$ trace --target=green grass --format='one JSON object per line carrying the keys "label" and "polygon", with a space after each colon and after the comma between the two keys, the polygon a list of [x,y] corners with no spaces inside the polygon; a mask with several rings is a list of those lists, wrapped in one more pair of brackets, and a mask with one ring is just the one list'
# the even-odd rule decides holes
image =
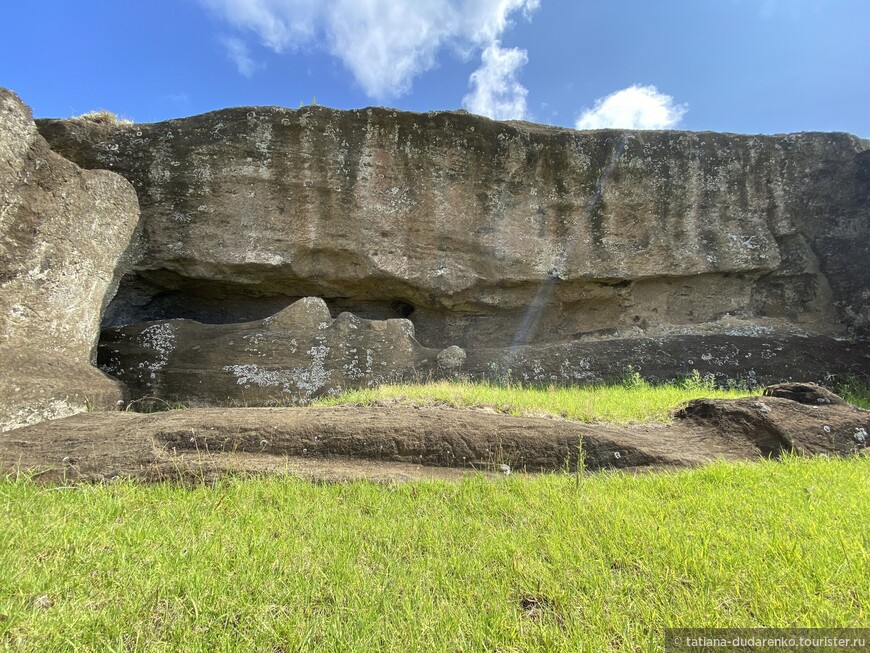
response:
{"label": "green grass", "polygon": [[394,404],[426,406],[438,405],[461,408],[486,408],[512,415],[554,416],[581,422],[635,423],[668,421],[672,410],[689,400],[703,397],[732,398],[747,396],[754,393],[745,389],[718,389],[696,375],[681,383],[654,385],[645,382],[635,373],[619,384],[601,384],[565,387],[561,386],[537,387],[465,381],[441,381],[415,385],[385,385],[370,389],[353,390],[336,397],[317,400],[315,406]]}
{"label": "green grass", "polygon": [[461,483],[423,482],[383,486],[370,483],[318,484],[282,477],[224,481],[215,486],[186,487],[126,484],[50,489],[25,480],[0,482],[0,650],[50,651],[634,651],[661,650],[662,630],[669,626],[769,626],[844,627],[870,624],[870,484],[870,457],[711,465],[686,472],[637,475],[471,477]]}
{"label": "green grass", "polygon": [[861,408],[870,410],[870,379],[850,375],[840,379],[833,379],[832,385],[831,389],[842,397],[848,402]]}

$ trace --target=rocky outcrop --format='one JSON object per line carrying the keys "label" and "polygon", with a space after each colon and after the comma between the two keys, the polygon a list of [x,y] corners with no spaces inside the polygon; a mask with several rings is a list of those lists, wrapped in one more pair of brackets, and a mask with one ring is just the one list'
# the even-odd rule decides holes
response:
{"label": "rocky outcrop", "polygon": [[[849,135],[813,133],[771,136],[655,131],[578,131],[521,123],[502,123],[463,113],[414,114],[377,108],[354,111],[262,107],[230,109],[151,125],[95,125],[77,121],[40,121],[40,129],[55,149],[84,166],[118,171],[136,187],[144,215],[141,255],[105,316],[107,344],[120,332],[141,333],[155,321],[186,319],[242,331],[307,296],[323,298],[333,319],[346,310],[368,320],[408,319],[422,348],[435,352],[455,345],[467,355],[462,373],[518,372],[518,379],[550,382],[605,378],[631,365],[650,378],[664,379],[692,371],[775,382],[807,370],[816,381],[828,372],[870,374],[866,341],[870,310],[870,142]],[[434,370],[446,374],[461,358],[445,354]],[[212,370],[235,364],[227,357],[209,363]]]}
{"label": "rocky outcrop", "polygon": [[857,373],[870,366],[870,357],[864,344],[817,336],[808,337],[740,334],[624,339],[531,345],[508,348],[479,348],[467,353],[456,345],[440,350],[424,347],[414,339],[414,326],[408,319],[364,320],[346,312],[333,319],[324,300],[308,297],[264,320],[235,324],[205,324],[190,320],[157,321],[104,329],[97,361],[103,370],[124,382],[139,407],[165,407],[166,402],[187,405],[283,405],[301,403],[348,388],[374,386],[385,382],[414,381],[436,378],[479,378],[535,384],[579,384],[622,380],[629,371],[659,382],[686,377],[701,369],[721,385],[738,382],[753,387],[781,379],[824,378],[833,369]]}
{"label": "rocky outcrop", "polygon": [[383,478],[416,478],[425,469],[508,472],[525,471],[561,472],[577,470],[580,447],[585,470],[694,466],[715,460],[753,460],[780,457],[784,452],[800,455],[849,455],[867,452],[870,412],[839,402],[807,405],[779,397],[751,397],[737,400],[697,400],[680,412],[673,424],[615,426],[503,415],[476,411],[396,406],[386,407],[293,408],[213,408],[167,411],[149,414],[119,413],[92,413],[21,429],[0,440],[0,475],[10,471],[33,470],[43,480],[100,481],[120,476],[146,479],[191,478],[199,482],[227,472],[271,473],[298,473],[327,479],[346,478],[348,470],[356,467],[355,476]]}
{"label": "rocky outcrop", "polygon": [[37,131],[29,109],[12,93],[0,88],[0,371],[0,431],[113,404],[123,396],[122,385],[93,367],[102,315],[126,269],[123,259],[139,219],[137,198],[132,186],[119,175],[103,171],[85,171],[52,151]]}
{"label": "rocky outcrop", "polygon": [[829,405],[843,405],[847,403],[839,396],[825,388],[816,384],[809,383],[789,382],[769,386],[764,389],[764,396],[781,398],[812,406]]}
{"label": "rocky outcrop", "polygon": [[806,455],[833,455],[865,454],[870,446],[870,412],[848,404],[840,397],[813,384],[789,383],[765,387],[764,397],[753,397],[734,400],[710,399],[695,399],[674,413],[679,425],[711,429],[733,439],[751,442],[763,457],[778,457],[784,452]]}
{"label": "rocky outcrop", "polygon": [[834,372],[864,376],[870,368],[870,353],[866,344],[821,336],[781,336],[771,333],[730,332],[720,335],[686,335],[650,338],[633,338],[534,345],[513,348],[481,349],[470,352],[463,372],[472,376],[525,383],[566,385],[629,380],[634,373],[653,383],[669,382],[699,375],[721,386],[736,384],[752,388],[783,380],[802,379],[826,380]]}
{"label": "rocky outcrop", "polygon": [[177,317],[224,323],[265,317],[297,297],[324,297],[335,314],[346,309],[366,318],[409,317],[422,344],[429,346],[495,346],[591,337],[610,331],[625,335],[661,335],[672,329],[693,333],[731,320],[830,334],[866,330],[870,279],[870,142],[841,133],[758,136],[681,132],[576,131],[523,123],[505,123],[460,113],[415,114],[381,109],[339,111],[318,107],[298,109],[237,108],[158,124],[109,127],[65,121],[43,121],[39,127],[55,148],[85,166],[115,170],[131,180],[140,195],[146,234],[144,255],[109,316],[112,325]]}

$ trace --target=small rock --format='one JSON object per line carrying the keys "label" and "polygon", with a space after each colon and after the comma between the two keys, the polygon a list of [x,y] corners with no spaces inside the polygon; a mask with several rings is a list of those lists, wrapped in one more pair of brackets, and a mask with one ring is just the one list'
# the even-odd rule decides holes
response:
{"label": "small rock", "polygon": [[33,607],[40,609],[47,609],[53,606],[54,602],[48,595],[42,595],[33,600]]}
{"label": "small rock", "polygon": [[764,396],[776,397],[790,400],[807,405],[845,405],[845,400],[825,388],[812,383],[789,382],[768,386],[764,390]]}
{"label": "small rock", "polygon": [[457,371],[461,369],[465,363],[467,356],[465,351],[460,347],[453,345],[442,350],[437,356],[437,363],[440,369],[447,371]]}

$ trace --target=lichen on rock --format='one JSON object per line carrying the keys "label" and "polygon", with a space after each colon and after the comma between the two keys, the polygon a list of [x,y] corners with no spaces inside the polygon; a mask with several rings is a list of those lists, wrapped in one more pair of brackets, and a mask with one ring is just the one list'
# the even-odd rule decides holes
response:
{"label": "lichen on rock", "polygon": [[125,395],[122,385],[93,367],[102,316],[130,262],[126,254],[139,219],[137,196],[130,183],[112,172],[84,170],[52,151],[37,130],[29,109],[11,92],[0,88],[0,371],[0,431],[95,408],[111,407]]}
{"label": "lichen on rock", "polygon": [[[458,112],[409,113],[375,108],[354,111],[258,107],[229,109],[145,126],[46,119],[38,128],[54,149],[84,167],[116,171],[133,184],[141,207],[141,238],[122,264],[78,254],[71,278],[101,278],[92,297],[66,291],[44,294],[67,311],[42,326],[53,345],[93,338],[92,315],[78,320],[77,306],[93,306],[121,276],[119,290],[104,314],[99,364],[138,393],[191,403],[289,403],[386,380],[457,375],[538,383],[584,383],[616,378],[631,364],[647,379],[663,381],[693,373],[756,384],[796,378],[819,380],[827,373],[869,373],[867,296],[870,292],[870,142],[845,134],[810,133],[766,136],[664,131],[581,131],[515,122],[500,122]],[[8,333],[32,318],[32,304],[18,290],[8,308]],[[54,266],[31,270],[31,282],[40,284]],[[43,141],[31,131],[15,148]],[[95,173],[102,183],[119,183],[114,175]]]}

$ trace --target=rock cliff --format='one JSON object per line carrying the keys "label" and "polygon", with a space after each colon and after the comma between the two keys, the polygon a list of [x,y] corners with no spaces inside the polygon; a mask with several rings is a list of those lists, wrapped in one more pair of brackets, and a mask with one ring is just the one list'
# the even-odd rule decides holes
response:
{"label": "rock cliff", "polygon": [[37,131],[29,109],[12,93],[0,88],[0,372],[0,431],[113,404],[124,395],[122,385],[93,366],[102,315],[129,263],[124,263],[124,254],[139,220],[137,197],[131,185],[117,174],[101,171],[86,171],[55,153]]}
{"label": "rock cliff", "polygon": [[[469,353],[456,367],[475,374],[520,370],[529,381],[564,382],[605,378],[644,355],[643,373],[660,379],[695,370],[726,375],[767,360],[763,381],[781,381],[793,373],[870,371],[865,337],[870,320],[870,142],[845,134],[813,133],[771,136],[679,132],[579,131],[515,122],[498,122],[460,112],[416,114],[377,108],[353,111],[262,107],[232,109],[149,125],[96,125],[78,121],[40,121],[39,129],[55,150],[82,166],[117,171],[135,186],[143,213],[139,257],[105,315],[105,358],[136,366],[142,352],[119,345],[123,331],[134,341],[156,321],[186,319],[240,333],[305,297],[322,297],[333,319],[345,310],[368,320],[407,319],[413,324],[421,357],[430,363],[436,351],[457,344]],[[207,375],[243,360],[227,338],[224,358],[211,360]],[[658,367],[654,351],[665,351],[668,363]]]}

